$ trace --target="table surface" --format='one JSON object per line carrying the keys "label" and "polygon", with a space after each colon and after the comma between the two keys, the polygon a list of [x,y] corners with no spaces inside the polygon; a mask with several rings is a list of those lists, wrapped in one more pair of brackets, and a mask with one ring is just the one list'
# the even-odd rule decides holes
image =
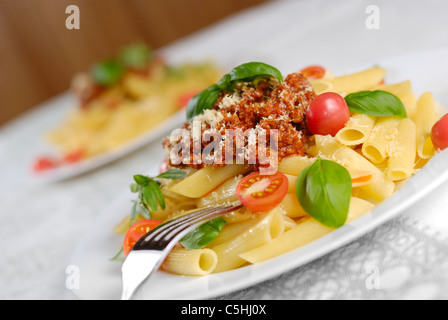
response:
{"label": "table surface", "polygon": [[[121,159],[88,173],[60,182],[37,184],[30,180],[28,174],[30,163],[38,151],[39,140],[48,129],[54,127],[65,115],[72,98],[66,94],[59,96],[0,128],[0,233],[2,237],[0,268],[0,299],[78,299],[66,286],[66,268],[71,255],[78,242],[106,206],[126,189],[133,174],[144,172],[156,167],[163,155],[154,151],[161,141],[157,141]],[[448,47],[448,24],[445,15],[448,9],[448,1],[376,1],[380,29],[368,29],[371,13],[368,1],[344,1],[305,0],[300,1],[275,1],[238,14],[194,35],[179,41],[161,50],[171,62],[211,57],[226,68],[248,61],[263,61],[278,67],[284,74],[310,64],[320,63],[337,73],[386,58],[418,51]],[[306,265],[267,281],[217,299],[448,299],[448,211],[448,181],[417,204],[358,240]],[[381,288],[373,291],[360,279],[367,264],[379,266],[381,273]],[[440,102],[448,105],[445,95]]]}

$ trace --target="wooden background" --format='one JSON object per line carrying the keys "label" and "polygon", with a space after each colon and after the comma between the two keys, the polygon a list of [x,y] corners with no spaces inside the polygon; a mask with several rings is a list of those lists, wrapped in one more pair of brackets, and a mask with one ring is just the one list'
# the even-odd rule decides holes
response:
{"label": "wooden background", "polygon": [[[114,54],[121,47],[136,41],[143,40],[155,49],[207,26],[233,13],[264,2],[267,0],[0,0],[0,126],[23,112],[56,95],[67,90],[72,76],[77,72],[87,70],[93,62]],[[65,8],[70,5],[77,5],[80,11],[80,30],[68,30],[65,25],[68,15]]]}

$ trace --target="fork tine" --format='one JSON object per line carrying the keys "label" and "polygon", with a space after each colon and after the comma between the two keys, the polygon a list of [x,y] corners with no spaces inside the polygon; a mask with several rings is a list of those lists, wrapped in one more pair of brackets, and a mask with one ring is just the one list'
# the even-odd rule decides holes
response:
{"label": "fork tine", "polygon": [[182,217],[169,221],[150,231],[137,242],[125,260],[122,267],[122,280],[123,284],[122,299],[125,300],[131,299],[135,292],[140,286],[154,271],[158,269],[175,244],[192,229],[214,218],[229,212],[235,211],[243,206],[241,204],[236,206],[222,206],[214,208],[213,207],[197,211]]}
{"label": "fork tine", "polygon": [[190,214],[184,219],[177,219],[179,220],[173,222],[173,224],[167,227],[154,238],[155,241],[159,240],[169,232],[172,230],[176,229],[178,226],[192,224],[196,221],[202,221],[200,220],[205,219],[210,215],[212,215],[221,211],[225,209],[224,207],[219,207],[215,208],[209,208],[194,212],[194,213]]}
{"label": "fork tine", "polygon": [[157,241],[160,244],[164,242],[166,243],[177,237],[180,234],[184,232],[184,230],[197,227],[200,225],[226,213],[236,210],[235,207],[229,206],[226,207],[218,207],[206,212],[204,212],[199,215],[188,220],[188,223],[179,224],[175,227],[172,228],[164,233],[163,239],[161,234],[153,240]]}
{"label": "fork tine", "polygon": [[181,223],[187,222],[187,220],[191,219],[195,216],[204,212],[208,211],[214,208],[208,208],[206,209],[198,210],[189,214],[174,219],[166,222],[155,228],[150,232],[143,237],[145,242],[150,241],[154,238],[163,233],[168,229],[172,229],[173,228],[177,225]]}
{"label": "fork tine", "polygon": [[194,227],[197,223],[204,223],[214,218],[215,214],[217,216],[236,210],[240,207],[230,206],[222,206],[215,208],[211,207],[191,213],[185,216],[172,220],[161,225],[157,228],[147,234],[135,244],[133,250],[147,249],[147,244],[151,243],[154,246],[162,246],[163,243],[167,243],[173,240],[174,237],[187,229]]}

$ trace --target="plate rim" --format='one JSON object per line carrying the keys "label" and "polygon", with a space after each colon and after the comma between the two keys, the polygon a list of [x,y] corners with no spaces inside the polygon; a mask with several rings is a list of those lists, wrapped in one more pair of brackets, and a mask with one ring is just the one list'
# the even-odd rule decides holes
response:
{"label": "plate rim", "polygon": [[69,164],[46,171],[35,173],[32,169],[28,168],[28,174],[31,179],[36,182],[47,183],[62,181],[68,179],[84,174],[104,166],[120,159],[131,153],[139,150],[153,142],[171,130],[185,121],[186,113],[186,109],[182,108],[170,116],[148,130],[138,135],[115,148],[99,154],[95,156],[84,159],[77,163]]}

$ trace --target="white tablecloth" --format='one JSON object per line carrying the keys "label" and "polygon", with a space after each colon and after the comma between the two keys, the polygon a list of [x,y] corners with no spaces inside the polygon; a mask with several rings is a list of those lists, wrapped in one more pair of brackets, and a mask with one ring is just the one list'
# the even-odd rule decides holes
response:
{"label": "white tablecloth", "polygon": [[[242,62],[258,60],[274,65],[285,74],[309,64],[319,63],[340,74],[358,65],[373,64],[380,59],[412,52],[448,46],[448,2],[440,0],[412,1],[340,1],[304,0],[300,1],[275,1],[236,15],[206,30],[168,46],[162,50],[170,61],[211,57],[228,69]],[[30,163],[38,151],[38,141],[47,130],[55,126],[70,106],[70,97],[62,95],[2,127],[0,133],[0,253],[0,299],[73,299],[77,298],[66,288],[66,269],[71,253],[86,230],[95,220],[103,208],[127,187],[133,174],[147,171],[158,163],[162,156],[161,150],[157,152],[160,140],[126,157],[94,171],[65,181],[47,184],[35,184],[27,177]],[[448,196],[448,183],[444,183],[438,190],[392,220],[356,241],[317,260],[271,280],[220,298],[229,299],[401,299],[411,298],[448,299]],[[381,272],[381,284],[379,288],[369,288],[365,281],[366,265],[378,266]],[[369,29],[365,23],[371,13],[366,13],[367,6],[374,4],[379,11],[379,29]],[[442,103],[448,106],[448,95],[439,97]]]}

